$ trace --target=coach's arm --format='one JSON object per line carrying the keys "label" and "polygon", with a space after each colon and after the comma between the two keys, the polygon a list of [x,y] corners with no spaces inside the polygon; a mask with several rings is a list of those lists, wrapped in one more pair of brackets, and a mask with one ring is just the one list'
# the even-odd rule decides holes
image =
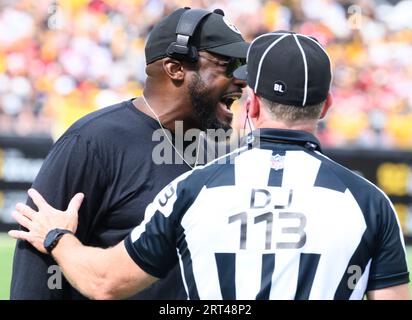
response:
{"label": "coach's arm", "polygon": [[[64,234],[51,254],[60,266],[65,276],[72,286],[86,296],[93,299],[122,299],[130,296],[152,284],[157,279],[144,271],[132,260],[127,252],[123,242],[111,248],[106,249],[84,246],[74,235]],[[50,206],[36,190],[32,189],[28,193],[40,211],[38,213],[25,204],[20,203],[16,205],[16,210],[13,214],[14,219],[29,231],[14,230],[8,231],[11,237],[28,241],[39,251],[46,253],[43,243],[46,236],[49,231],[56,228],[65,229],[75,232],[77,227],[77,213],[84,198],[83,194],[78,194],[73,197],[66,211],[59,211]]]}

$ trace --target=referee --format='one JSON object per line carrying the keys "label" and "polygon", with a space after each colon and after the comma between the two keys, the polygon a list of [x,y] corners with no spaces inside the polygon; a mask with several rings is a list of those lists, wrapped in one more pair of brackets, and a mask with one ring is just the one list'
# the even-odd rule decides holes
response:
{"label": "referee", "polygon": [[387,196],[373,184],[324,156],[319,143],[314,134],[319,119],[325,116],[332,101],[330,93],[331,73],[330,61],[325,51],[315,39],[304,35],[281,31],[262,35],[253,41],[248,54],[247,65],[236,70],[235,77],[247,80],[249,95],[246,110],[257,130],[249,137],[247,145],[215,162],[182,175],[164,189],[146,209],[145,222],[134,229],[122,243],[106,250],[84,246],[72,235],[63,235],[58,243],[49,244],[48,239],[55,228],[75,230],[77,212],[82,200],[82,194],[75,195],[64,216],[49,206],[35,190],[30,190],[29,194],[38,206],[40,214],[21,204],[17,205],[16,220],[31,231],[27,232],[11,231],[10,236],[30,241],[41,252],[49,251],[61,266],[68,280],[85,295],[100,299],[125,297],[161,278],[179,261],[181,266],[186,289],[190,299],[362,299],[366,293],[369,299],[410,299],[407,283],[409,282],[403,239],[393,206]]}

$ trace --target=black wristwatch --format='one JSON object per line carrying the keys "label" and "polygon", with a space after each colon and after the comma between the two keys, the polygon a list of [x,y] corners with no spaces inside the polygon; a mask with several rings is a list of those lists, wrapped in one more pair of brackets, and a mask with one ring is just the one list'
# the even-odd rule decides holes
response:
{"label": "black wristwatch", "polygon": [[73,234],[73,232],[69,230],[63,229],[56,229],[50,230],[46,236],[43,244],[48,253],[50,254],[51,252],[56,246],[60,239],[63,235],[68,233]]}

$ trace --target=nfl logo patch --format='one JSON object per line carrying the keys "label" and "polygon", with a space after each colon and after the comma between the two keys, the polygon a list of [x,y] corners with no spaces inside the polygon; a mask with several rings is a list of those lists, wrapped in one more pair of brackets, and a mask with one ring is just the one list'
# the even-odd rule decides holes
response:
{"label": "nfl logo patch", "polygon": [[278,170],[280,170],[284,168],[284,159],[285,157],[278,154],[275,154],[277,155],[271,157],[271,168],[277,171]]}

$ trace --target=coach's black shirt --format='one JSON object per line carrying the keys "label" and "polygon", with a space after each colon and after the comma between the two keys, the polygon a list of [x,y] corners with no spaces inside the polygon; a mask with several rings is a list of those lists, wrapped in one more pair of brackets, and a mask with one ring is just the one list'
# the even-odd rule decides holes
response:
{"label": "coach's black shirt", "polygon": [[[190,168],[185,164],[155,164],[152,160],[152,150],[160,142],[152,141],[152,133],[159,128],[159,124],[153,119],[136,109],[130,100],[94,112],[77,121],[55,144],[46,159],[33,185],[51,205],[60,210],[65,210],[70,200],[77,192],[85,193],[85,199],[79,212],[79,223],[76,235],[83,244],[100,247],[113,246],[123,240],[134,227],[142,222],[146,206],[152,201],[156,194],[172,180]],[[63,279],[62,289],[48,289],[59,287],[58,279],[54,277],[56,268],[50,266],[57,264],[50,256],[37,252],[28,242],[18,241],[14,258],[11,292],[11,299],[79,299],[84,298]],[[182,282],[178,265],[164,279],[132,298],[141,299],[185,299],[186,295]],[[34,206],[30,200],[29,205]]]}

